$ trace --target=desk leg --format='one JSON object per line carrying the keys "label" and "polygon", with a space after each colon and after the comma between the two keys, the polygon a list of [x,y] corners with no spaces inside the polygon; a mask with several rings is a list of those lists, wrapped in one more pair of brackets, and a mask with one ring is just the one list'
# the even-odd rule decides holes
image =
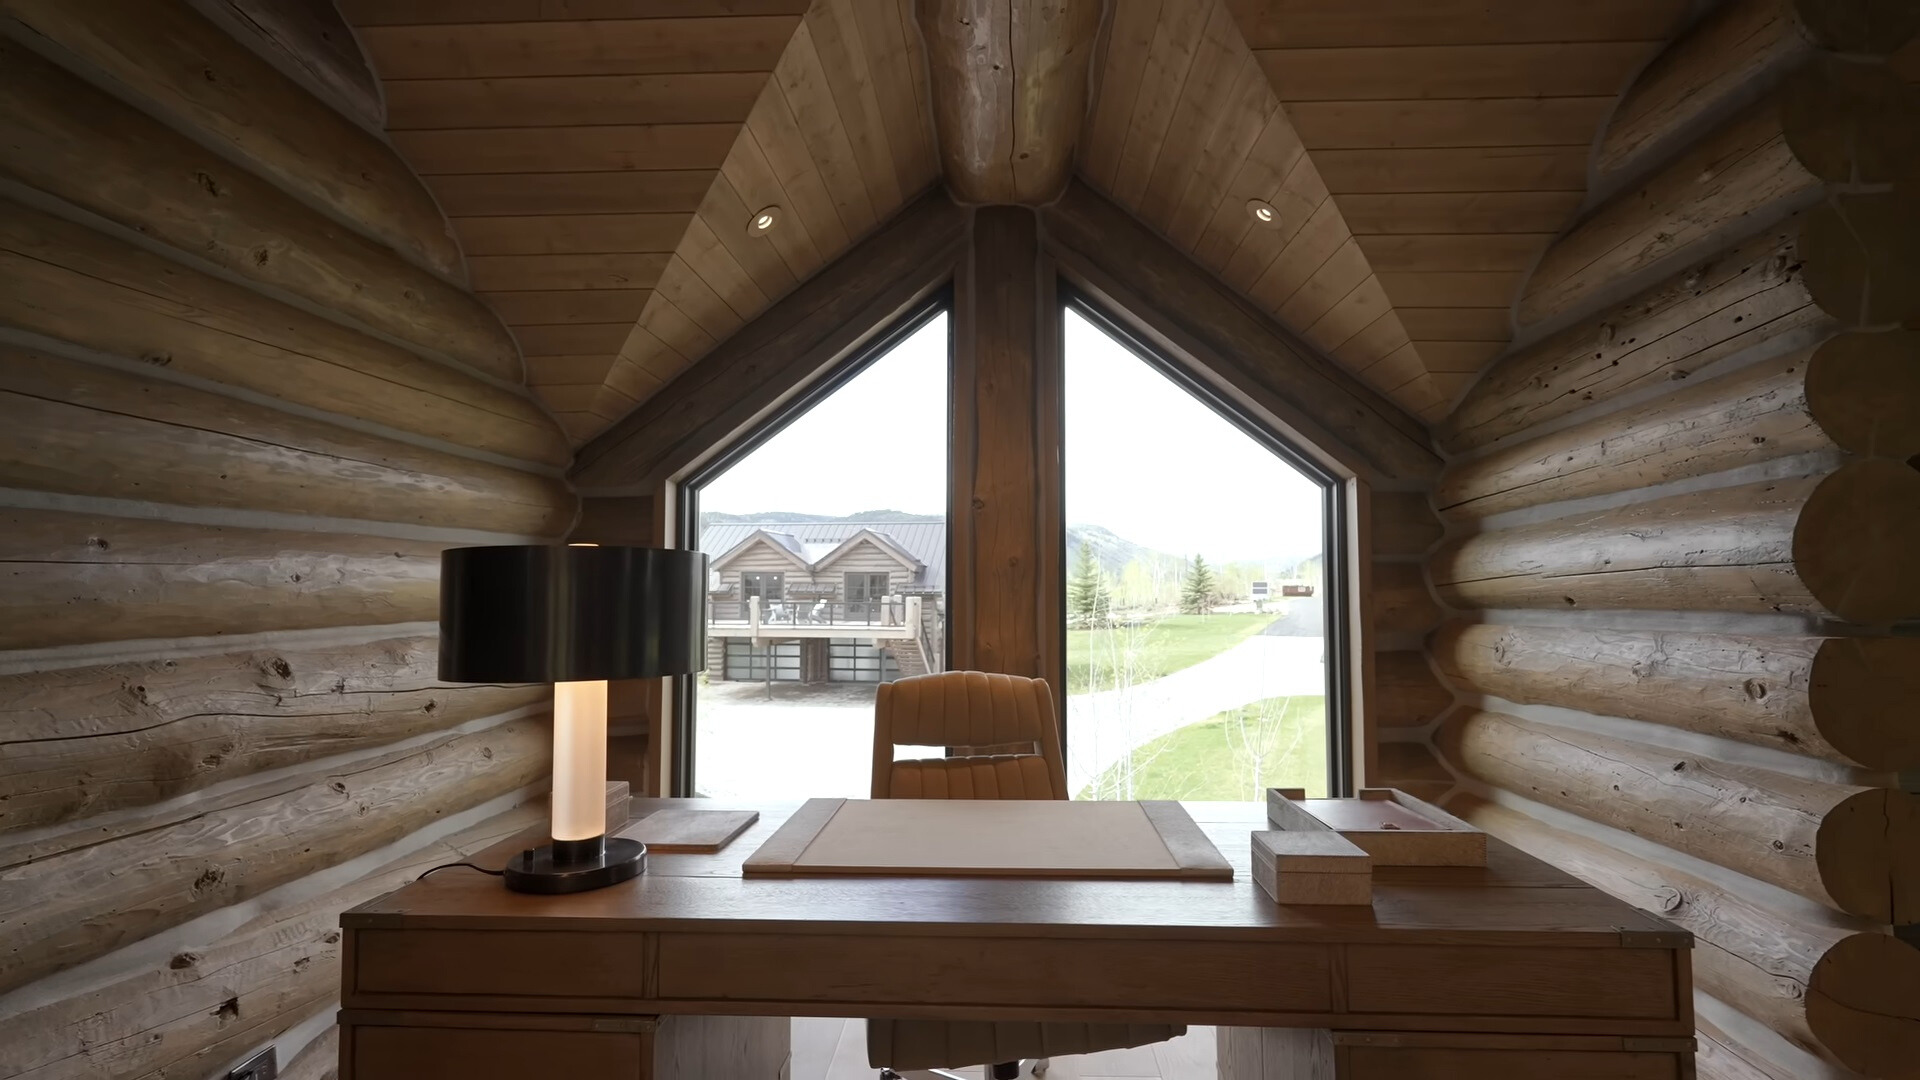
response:
{"label": "desk leg", "polygon": [[653,1072],[647,1080],[716,1080],[723,1077],[744,1080],[789,1080],[791,1019],[781,1017],[707,1016],[662,1016],[653,1040]]}
{"label": "desk leg", "polygon": [[1219,1027],[1217,1031],[1218,1080],[1336,1080],[1336,1057],[1331,1031],[1322,1029]]}

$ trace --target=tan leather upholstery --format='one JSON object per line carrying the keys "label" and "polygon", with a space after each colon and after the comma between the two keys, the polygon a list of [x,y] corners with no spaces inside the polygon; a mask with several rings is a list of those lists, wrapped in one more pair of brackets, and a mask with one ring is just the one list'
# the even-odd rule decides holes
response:
{"label": "tan leather upholstery", "polygon": [[[876,697],[872,798],[1064,799],[1068,797],[1056,710],[1049,685],[1043,680],[967,670],[906,678],[881,686]],[[867,1022],[868,1060],[874,1068],[913,1069],[952,1068],[1145,1045],[1185,1034],[1185,1025],[902,1020],[875,1019]],[[897,745],[947,747],[949,757],[894,761]]]}
{"label": "tan leather upholstery", "polygon": [[[906,678],[881,685],[877,694],[872,786],[872,798],[1064,799],[1068,796],[1053,696],[1045,680],[979,672],[957,671]],[[900,745],[982,748],[982,756],[894,761],[894,747]]]}

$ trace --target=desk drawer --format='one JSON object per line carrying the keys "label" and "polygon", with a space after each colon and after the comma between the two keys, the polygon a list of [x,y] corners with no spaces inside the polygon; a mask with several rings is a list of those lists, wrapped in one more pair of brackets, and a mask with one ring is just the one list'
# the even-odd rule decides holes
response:
{"label": "desk drawer", "polygon": [[1334,1032],[1306,1029],[1220,1027],[1216,1033],[1219,1080],[1693,1080],[1694,1044],[1692,1038],[1645,1038],[1384,1032]]}
{"label": "desk drawer", "polygon": [[661,934],[658,950],[658,993],[661,1000],[722,1001],[870,1003],[877,1006],[922,1005],[1083,1008],[1329,1012],[1334,1006],[1329,948],[1316,945],[976,937],[684,934]]}
{"label": "desk drawer", "polygon": [[583,998],[646,998],[644,936],[571,931],[409,930],[356,929],[348,991],[364,993]]}
{"label": "desk drawer", "polygon": [[1656,948],[1570,948],[1536,947],[1481,948],[1399,945],[1392,946],[1356,945],[1347,949],[1348,1008],[1355,1014],[1440,1015],[1670,1019],[1681,1017],[1676,951]]}

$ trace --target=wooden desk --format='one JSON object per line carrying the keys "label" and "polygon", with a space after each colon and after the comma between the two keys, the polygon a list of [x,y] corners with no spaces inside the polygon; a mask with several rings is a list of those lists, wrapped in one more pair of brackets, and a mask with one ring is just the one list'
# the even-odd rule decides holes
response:
{"label": "wooden desk", "polygon": [[[1262,805],[1193,803],[1187,809],[1236,868],[1233,882],[876,878],[742,879],[740,864],[795,808],[764,806],[758,823],[718,855],[655,855],[642,879],[575,897],[510,894],[494,878],[448,870],[345,913],[342,1058],[344,1080],[394,1080],[421,1075],[525,1076],[528,1064],[553,1075],[774,1080],[785,1054],[785,1027],[726,1017],[852,1016],[1174,1022],[1307,1032],[1235,1032],[1223,1037],[1223,1075],[1242,1078],[1393,1075],[1418,1058],[1480,1075],[1529,1076],[1534,1054],[1555,1073],[1599,1080],[1691,1077],[1690,936],[1494,839],[1486,868],[1378,868],[1373,908],[1278,907],[1250,880],[1249,830],[1265,826]],[[634,800],[636,817],[681,800]],[[517,847],[508,844],[475,859],[495,866]],[[684,1064],[723,1051],[732,1066]]]}

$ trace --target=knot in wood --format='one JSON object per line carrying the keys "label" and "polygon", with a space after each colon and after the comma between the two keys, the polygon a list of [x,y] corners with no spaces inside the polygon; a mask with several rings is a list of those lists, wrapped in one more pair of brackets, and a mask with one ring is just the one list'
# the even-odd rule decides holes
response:
{"label": "knot in wood", "polygon": [[199,961],[200,956],[192,951],[178,953],[170,959],[168,967],[173,970],[180,970],[192,967]]}
{"label": "knot in wood", "polygon": [[1669,885],[1663,885],[1655,890],[1654,894],[1660,911],[1664,913],[1673,913],[1686,905],[1686,895],[1676,887]]}
{"label": "knot in wood", "polygon": [[1757,679],[1749,679],[1744,682],[1743,687],[1746,694],[1750,699],[1756,702],[1764,701],[1768,697],[1769,689],[1765,683]]}

